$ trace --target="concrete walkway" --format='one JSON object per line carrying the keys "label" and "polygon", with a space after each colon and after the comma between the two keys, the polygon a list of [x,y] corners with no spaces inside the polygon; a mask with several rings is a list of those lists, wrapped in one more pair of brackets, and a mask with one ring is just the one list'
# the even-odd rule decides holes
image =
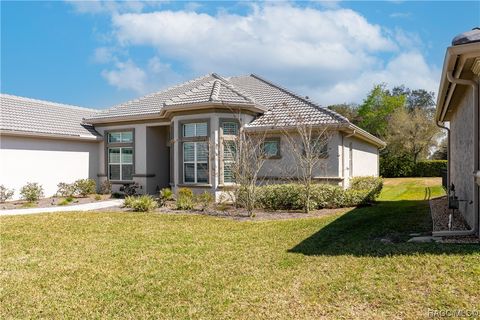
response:
{"label": "concrete walkway", "polygon": [[33,214],[42,213],[63,212],[72,211],[87,211],[106,208],[120,206],[123,204],[123,199],[116,199],[114,200],[110,200],[98,202],[83,204],[67,206],[61,206],[41,208],[12,209],[8,210],[0,210],[0,216],[21,215]]}

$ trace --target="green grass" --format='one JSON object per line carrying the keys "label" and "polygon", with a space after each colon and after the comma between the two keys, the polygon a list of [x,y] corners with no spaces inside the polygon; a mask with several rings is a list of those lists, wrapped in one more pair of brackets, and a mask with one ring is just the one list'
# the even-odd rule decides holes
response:
{"label": "green grass", "polygon": [[[1,217],[0,288],[0,318],[115,318],[248,319],[391,318],[414,319],[427,318],[429,309],[477,309],[480,298],[480,245],[414,244],[404,242],[412,231],[426,232],[431,228],[425,194],[436,196],[442,193],[437,180],[407,179],[392,180],[387,181],[379,203],[375,206],[355,209],[345,213],[319,218],[254,222],[243,222],[197,215],[169,215],[150,213],[72,213]],[[382,244],[381,238],[390,238],[394,243]]]}

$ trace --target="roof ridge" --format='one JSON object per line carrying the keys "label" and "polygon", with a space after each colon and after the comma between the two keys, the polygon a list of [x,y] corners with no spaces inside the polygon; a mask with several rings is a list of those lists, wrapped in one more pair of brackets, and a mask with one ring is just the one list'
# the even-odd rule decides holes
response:
{"label": "roof ridge", "polygon": [[286,93],[296,98],[301,100],[306,103],[317,108],[319,108],[327,112],[340,119],[345,121],[350,122],[347,118],[341,115],[334,111],[322,106],[321,105],[314,102],[306,99],[298,94],[282,86],[272,82],[256,74],[251,73],[250,76],[255,78]]}
{"label": "roof ridge", "polygon": [[[173,99],[176,98],[183,98],[179,96],[188,95],[192,93],[195,90],[200,90],[199,87],[204,86],[205,88],[205,84],[210,84],[215,82],[219,80],[209,80],[211,81],[203,82],[202,82],[196,86],[190,89],[172,97],[164,101],[163,106],[164,104],[164,106],[174,102]],[[200,80],[201,78],[197,79],[195,80]],[[210,98],[212,94],[212,92],[211,91]],[[212,90],[213,92],[213,87]]]}
{"label": "roof ridge", "polygon": [[78,109],[88,111],[99,112],[102,110],[97,109],[84,107],[68,104],[55,102],[47,100],[43,100],[39,99],[25,97],[9,94],[4,93],[0,93],[0,97],[6,97],[24,101],[40,103],[48,104],[50,105],[68,108],[71,109]]}
{"label": "roof ridge", "polygon": [[224,83],[222,83],[222,84],[237,94],[241,96],[247,100],[251,101],[253,103],[257,103],[253,97],[251,97],[245,92],[236,87],[235,85],[228,81]]}
{"label": "roof ridge", "polygon": [[214,101],[218,100],[219,95],[220,91],[220,80],[214,80],[210,96],[210,101]]}
{"label": "roof ridge", "polygon": [[214,76],[214,73],[208,73],[196,78],[177,84],[155,92],[133,99],[127,101],[119,104],[117,104],[109,108],[102,110],[103,111],[115,110],[117,108],[121,106],[127,105],[141,100],[147,98],[169,91],[191,83],[202,79],[210,76]]}

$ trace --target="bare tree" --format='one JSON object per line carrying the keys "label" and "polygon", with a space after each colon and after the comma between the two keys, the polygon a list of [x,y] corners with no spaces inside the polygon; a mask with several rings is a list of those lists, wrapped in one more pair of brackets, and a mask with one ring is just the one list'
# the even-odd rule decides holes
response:
{"label": "bare tree", "polygon": [[290,111],[287,123],[277,123],[281,128],[294,161],[289,165],[293,166],[295,177],[304,186],[305,190],[303,200],[303,206],[306,213],[309,212],[312,206],[311,200],[312,192],[312,187],[314,183],[315,172],[325,170],[327,166],[328,150],[328,143],[331,137],[331,132],[328,125],[323,125],[313,124],[308,118],[294,111]]}

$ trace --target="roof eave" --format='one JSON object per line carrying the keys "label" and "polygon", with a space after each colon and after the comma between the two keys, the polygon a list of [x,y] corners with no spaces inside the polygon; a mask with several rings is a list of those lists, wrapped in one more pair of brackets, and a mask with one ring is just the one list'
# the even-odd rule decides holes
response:
{"label": "roof eave", "polygon": [[[480,55],[480,42],[475,42],[466,44],[453,46],[447,48],[445,56],[439,88],[437,99],[437,105],[435,119],[438,122],[443,122],[450,102],[446,100],[446,97],[452,95],[455,89],[456,85],[452,83],[451,85],[447,78],[447,72],[455,72],[457,77],[461,72],[463,68],[465,60]],[[455,69],[457,60],[460,56],[462,60],[458,65]]]}
{"label": "roof eave", "polygon": [[210,101],[206,102],[201,102],[181,104],[165,105],[162,109],[160,113],[161,117],[166,117],[174,112],[185,111],[191,111],[194,106],[195,110],[202,109],[206,109],[214,107],[222,107],[228,109],[247,109],[256,112],[262,113],[266,111],[266,108],[264,108],[258,104],[252,103],[228,103],[220,101]]}
{"label": "roof eave", "polygon": [[87,124],[102,124],[122,122],[131,121],[148,120],[157,119],[161,119],[160,113],[155,112],[157,113],[145,114],[141,114],[121,116],[105,117],[91,118],[87,118],[83,119],[83,122]]}
{"label": "roof eave", "polygon": [[0,134],[6,136],[17,136],[26,137],[24,136],[35,138],[44,138],[57,139],[70,140],[93,141],[101,141],[104,139],[100,136],[96,136],[92,135],[91,136],[83,135],[75,135],[57,134],[47,133],[28,131],[14,130],[10,130],[0,129]]}

